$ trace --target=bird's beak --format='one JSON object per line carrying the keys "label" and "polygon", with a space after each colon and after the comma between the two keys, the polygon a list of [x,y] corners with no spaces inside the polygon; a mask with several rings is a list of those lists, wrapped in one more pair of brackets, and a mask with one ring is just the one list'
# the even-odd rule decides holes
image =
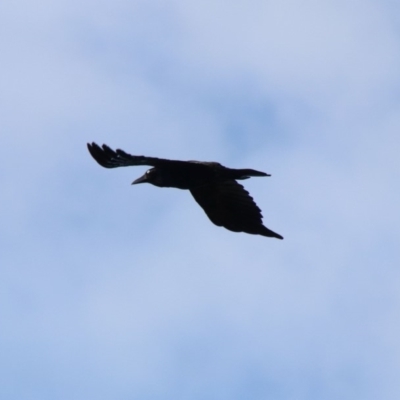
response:
{"label": "bird's beak", "polygon": [[132,182],[132,186],[134,184],[144,183],[148,182],[148,180],[146,176],[147,175],[143,175]]}

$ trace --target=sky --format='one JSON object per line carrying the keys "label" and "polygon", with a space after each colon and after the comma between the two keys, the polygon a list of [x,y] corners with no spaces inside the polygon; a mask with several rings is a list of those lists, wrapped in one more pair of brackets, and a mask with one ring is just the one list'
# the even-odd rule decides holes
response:
{"label": "sky", "polygon": [[[0,4],[0,180],[2,188],[0,212],[0,397],[9,400],[163,399],[273,400],[368,399],[397,400],[400,396],[400,212],[400,3],[390,0],[172,1],[99,0],[5,1]],[[283,241],[228,231],[212,224],[187,191],[129,184],[146,171],[145,167],[108,170],[100,167],[88,154],[85,143],[94,141],[135,154],[186,160],[217,161],[232,168],[252,168],[272,174],[269,178],[252,178],[243,183],[263,211],[265,225],[286,237]]]}

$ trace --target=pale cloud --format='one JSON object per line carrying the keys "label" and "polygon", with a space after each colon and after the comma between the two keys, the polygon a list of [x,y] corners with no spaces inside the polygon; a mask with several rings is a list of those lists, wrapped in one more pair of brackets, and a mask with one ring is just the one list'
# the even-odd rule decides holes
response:
{"label": "pale cloud", "polygon": [[[399,359],[398,230],[399,166],[399,31],[391,2],[201,2],[61,2],[3,4],[1,86],[2,127],[0,169],[3,193],[0,215],[1,264],[4,278],[0,285],[2,362],[0,366],[5,381],[0,390],[4,398],[125,398],[312,399],[398,399]],[[284,242],[230,232],[213,226],[187,192],[129,185],[142,169],[105,170],[96,165],[84,147],[92,139],[130,152],[175,158],[217,160],[235,167],[253,167],[271,173],[272,177],[243,182],[263,210],[266,225],[285,236]]]}

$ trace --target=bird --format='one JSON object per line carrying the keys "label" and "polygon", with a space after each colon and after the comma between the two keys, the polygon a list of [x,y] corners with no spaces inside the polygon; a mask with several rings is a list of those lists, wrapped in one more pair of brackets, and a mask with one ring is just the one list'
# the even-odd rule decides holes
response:
{"label": "bird", "polygon": [[243,180],[253,177],[261,177],[270,176],[269,174],[252,169],[234,169],[226,167],[217,162],[186,161],[131,155],[120,149],[113,150],[105,144],[101,146],[93,142],[87,144],[88,151],[98,164],[106,168],[114,168],[132,166],[148,166],[153,167],[146,171],[144,175],[134,180],[131,184],[149,183],[158,187],[171,187],[190,191],[195,200],[205,212],[209,219],[216,225],[234,232],[240,232],[274,238],[283,239],[281,235],[267,228],[263,224],[261,211],[249,193],[237,180]]}

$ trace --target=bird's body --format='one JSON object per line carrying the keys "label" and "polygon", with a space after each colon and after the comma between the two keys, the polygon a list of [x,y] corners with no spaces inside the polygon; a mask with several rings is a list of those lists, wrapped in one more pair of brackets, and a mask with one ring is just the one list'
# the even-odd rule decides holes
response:
{"label": "bird's body", "polygon": [[261,211],[247,191],[235,180],[242,180],[254,176],[270,176],[266,173],[250,169],[235,169],[227,168],[216,162],[182,161],[130,155],[119,149],[114,151],[104,144],[101,148],[96,143],[88,144],[88,149],[93,158],[103,167],[108,168],[143,165],[152,166],[143,176],[135,180],[134,184],[147,182],[159,187],[171,187],[190,191],[197,202],[204,210],[213,223],[235,232],[244,232],[283,239],[282,236],[270,230],[263,225]]}
{"label": "bird's body", "polygon": [[193,161],[183,162],[185,161],[172,161],[172,162],[162,166],[163,167],[155,167],[152,169],[153,177],[152,184],[159,187],[168,187],[186,190],[205,185],[208,182],[216,179],[217,172],[215,168],[211,167],[210,163],[205,164]]}

